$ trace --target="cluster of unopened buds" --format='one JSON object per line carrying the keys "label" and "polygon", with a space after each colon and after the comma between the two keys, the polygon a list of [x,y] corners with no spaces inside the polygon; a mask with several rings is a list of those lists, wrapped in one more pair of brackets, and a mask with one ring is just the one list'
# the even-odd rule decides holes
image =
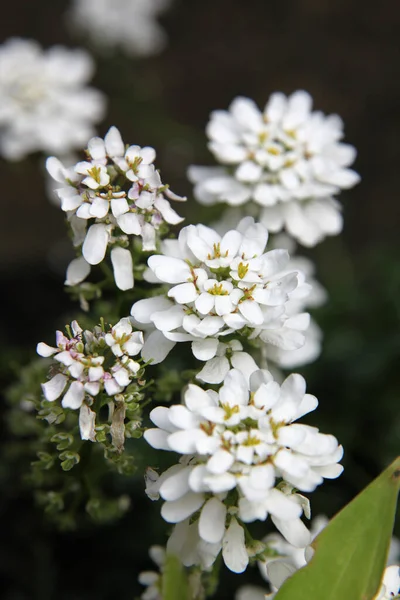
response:
{"label": "cluster of unopened buds", "polygon": [[74,234],[74,242],[76,246],[82,246],[82,255],[70,263],[67,273],[67,285],[76,285],[85,280],[90,272],[90,265],[97,265],[103,261],[109,247],[116,285],[123,290],[132,288],[134,284],[132,255],[129,236],[141,236],[143,252],[156,250],[157,232],[163,224],[176,225],[183,220],[171,207],[167,198],[182,201],[186,199],[171,193],[167,185],[162,184],[160,176],[153,163],[157,154],[152,147],[125,146],[119,132],[115,127],[111,127],[104,139],[97,137],[91,139],[86,150],[87,160],[78,163],[73,167],[66,169],[56,157],[50,157],[47,161],[47,169],[54,180],[64,185],[55,191],[60,198],[62,210],[66,212]]}
{"label": "cluster of unopened buds", "polygon": [[56,347],[52,347],[42,342],[37,345],[37,353],[43,357],[52,357],[55,362],[51,371],[52,375],[48,382],[41,384],[45,400],[52,402],[61,398],[62,407],[66,409],[80,410],[79,421],[80,433],[83,440],[96,441],[95,427],[96,423],[96,411],[92,409],[98,397],[101,404],[113,400],[118,402],[124,399],[124,394],[128,395],[130,384],[136,379],[141,368],[140,362],[133,360],[132,356],[138,356],[143,346],[143,332],[133,330],[129,318],[123,318],[113,327],[106,330],[104,325],[95,327],[93,331],[83,331],[77,322],[73,321],[67,329],[67,335],[60,331],[56,333]]}

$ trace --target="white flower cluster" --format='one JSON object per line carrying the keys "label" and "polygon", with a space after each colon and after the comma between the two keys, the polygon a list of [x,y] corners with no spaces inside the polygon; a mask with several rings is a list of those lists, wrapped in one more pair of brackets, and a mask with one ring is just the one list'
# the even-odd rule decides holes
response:
{"label": "white flower cluster", "polygon": [[183,220],[171,207],[166,197],[175,200],[186,200],[170,192],[169,187],[162,184],[160,176],[153,164],[156,154],[154,148],[135,146],[125,147],[119,132],[115,127],[111,127],[104,139],[97,137],[91,139],[88,144],[86,161],[79,162],[72,168],[65,168],[57,158],[51,157],[46,161],[47,169],[54,180],[64,185],[55,191],[61,200],[61,209],[66,212],[74,234],[74,244],[79,247],[82,243],[82,256],[72,261],[67,271],[66,285],[76,285],[84,280],[90,272],[90,265],[97,265],[104,260],[108,246],[112,248],[110,253],[117,287],[123,290],[131,289],[134,284],[132,255],[129,249],[129,235],[141,236],[144,251],[156,250],[157,231],[163,223],[176,224]]}
{"label": "white flower cluster", "polygon": [[165,501],[160,512],[166,521],[178,524],[169,542],[186,566],[198,564],[209,569],[221,549],[225,563],[232,571],[241,572],[246,568],[249,559],[243,529],[239,523],[266,519],[269,513],[275,525],[290,543],[300,547],[308,545],[310,540],[308,531],[300,519],[303,510],[308,513],[308,502],[303,496],[293,493],[293,488],[308,492],[312,491],[327,478],[337,478],[343,470],[338,461],[342,458],[343,450],[334,436],[320,433],[316,428],[296,423],[298,419],[315,409],[318,403],[317,398],[305,392],[305,380],[299,375],[290,375],[280,387],[268,371],[258,370],[251,375],[249,384],[240,370],[232,369],[227,375],[219,391],[205,390],[190,384],[184,396],[184,405],[154,408],[149,416],[157,428],[145,431],[145,439],[154,448],[177,452],[182,455],[181,462],[148,483],[148,496],[155,498],[158,492]]}
{"label": "white flower cluster", "polygon": [[[209,361],[222,354],[229,346],[220,344],[220,338],[235,333],[289,350],[299,348],[304,342],[304,332],[309,323],[309,315],[301,312],[290,318],[284,309],[288,300],[307,296],[311,291],[301,271],[287,271],[289,256],[286,250],[277,249],[265,252],[268,234],[264,226],[249,217],[241,221],[236,230],[229,231],[222,237],[210,228],[202,225],[188,226],[181,230],[177,241],[166,240],[163,245],[164,255],[152,255],[147,262],[151,270],[144,276],[151,281],[165,282],[171,285],[167,294],[138,301],[132,307],[131,314],[138,323],[152,332],[146,339],[143,355],[146,360],[161,361],[176,342],[191,341],[194,355],[200,360]],[[207,372],[202,371],[202,379],[213,384],[222,381],[226,370],[221,361],[213,364],[213,379],[208,379]],[[240,351],[242,347],[236,346],[231,351]]]}
{"label": "white flower cluster", "polygon": [[37,353],[43,357],[51,357],[58,363],[56,373],[41,387],[46,401],[53,402],[62,396],[62,407],[72,409],[80,409],[80,427],[82,439],[94,440],[94,430],[95,412],[90,409],[96,397],[103,391],[110,397],[123,393],[135,377],[141,365],[131,357],[139,354],[143,346],[143,332],[133,330],[129,318],[122,318],[108,333],[98,326],[92,331],[83,331],[76,321],[72,321],[68,337],[58,330],[56,334],[56,347],[52,347],[42,342],[37,345]]}
{"label": "white flower cluster", "polygon": [[119,47],[130,55],[146,56],[158,53],[166,46],[166,36],[163,30],[157,22],[156,17],[164,11],[170,4],[172,0],[74,0],[69,16],[74,27],[89,33],[97,45],[101,47]]}
{"label": "white flower cluster", "polygon": [[0,48],[0,152],[6,159],[19,160],[31,152],[40,151],[58,154],[66,153],[75,148],[80,148],[93,133],[93,125],[102,119],[105,109],[105,98],[101,92],[85,86],[93,74],[94,66],[91,57],[83,50],[72,50],[59,46],[55,46],[44,52],[35,41],[14,38],[5,42]]}
{"label": "white flower cluster", "polygon": [[213,112],[207,128],[207,134],[210,140],[209,147],[216,159],[226,167],[189,167],[189,177],[195,185],[195,197],[203,204],[227,203],[233,206],[240,206],[252,200],[262,208],[258,219],[273,233],[284,229],[304,246],[313,246],[326,236],[338,234],[343,229],[339,203],[331,196],[355,185],[360,177],[349,167],[355,159],[355,148],[339,141],[343,136],[343,123],[337,115],[325,116],[320,112],[312,112],[312,99],[306,91],[298,91],[287,97],[281,93],[273,93],[262,112],[251,99],[239,97],[234,100],[227,111],[219,110]]}

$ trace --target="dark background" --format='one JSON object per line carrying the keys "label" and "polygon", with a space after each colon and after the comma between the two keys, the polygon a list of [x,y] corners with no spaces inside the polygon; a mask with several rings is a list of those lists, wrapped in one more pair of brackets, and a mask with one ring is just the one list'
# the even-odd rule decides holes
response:
{"label": "dark background", "polygon": [[[193,200],[185,174],[188,164],[214,164],[206,148],[205,126],[211,109],[226,108],[236,94],[248,95],[262,107],[273,90],[288,93],[302,87],[313,95],[315,108],[326,113],[339,112],[345,123],[346,141],[355,145],[359,152],[355,167],[363,179],[360,185],[340,196],[344,206],[345,226],[343,234],[307,252],[317,262],[318,276],[330,293],[329,303],[314,314],[325,333],[324,350],[319,362],[304,369],[309,391],[320,399],[320,409],[310,420],[324,431],[334,433],[345,446],[345,472],[339,480],[327,483],[311,497],[314,513],[334,514],[388,464],[400,451],[399,363],[400,355],[399,182],[399,48],[400,12],[394,1],[368,2],[346,0],[177,0],[161,20],[169,36],[169,47],[158,57],[135,60],[118,53],[107,56],[90,47],[98,67],[93,84],[109,96],[107,119],[97,128],[102,136],[112,124],[119,127],[126,142],[155,146],[163,178],[178,193],[190,196],[184,212],[191,222],[201,219],[201,212]],[[136,580],[139,571],[151,567],[146,555],[148,545],[166,541],[158,506],[150,506],[142,491],[141,473],[126,485],[133,499],[133,509],[117,524],[97,528],[88,521],[78,531],[59,534],[34,505],[31,493],[21,484],[22,466],[16,467],[6,451],[0,479],[3,487],[1,509],[9,531],[0,537],[0,574],[5,577],[4,598],[8,600],[91,600],[132,599],[140,593]],[[63,275],[70,253],[61,212],[49,203],[44,188],[43,157],[37,155],[15,164],[0,160],[2,207],[0,226],[0,264],[3,300],[0,357],[3,388],[16,378],[11,363],[29,361],[38,340],[51,341],[54,329],[63,325],[76,308],[62,292]],[[46,47],[59,43],[70,46],[87,46],[87,40],[65,27],[62,14],[68,2],[49,0],[14,0],[1,8],[0,39],[16,36],[36,39]],[[229,575],[216,597],[232,599],[234,586],[246,578]],[[3,423],[3,446],[13,443]]]}

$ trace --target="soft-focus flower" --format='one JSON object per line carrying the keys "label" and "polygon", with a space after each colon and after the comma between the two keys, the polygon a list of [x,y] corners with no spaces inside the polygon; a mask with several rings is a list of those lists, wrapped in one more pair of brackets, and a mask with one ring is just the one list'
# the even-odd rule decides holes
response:
{"label": "soft-focus flower", "polygon": [[93,125],[102,119],[105,109],[105,98],[101,92],[86,86],[93,74],[94,66],[91,58],[84,50],[71,50],[57,45],[44,52],[35,41],[14,38],[5,42],[0,48],[0,153],[8,159],[19,160],[31,152],[42,151],[59,155],[81,147],[94,132]]}
{"label": "soft-focus flower", "polygon": [[[132,307],[131,313],[136,321],[145,327],[153,328],[152,334],[146,339],[143,356],[146,360],[161,361],[166,355],[159,352],[163,336],[169,343],[164,345],[166,354],[176,342],[191,341],[193,354],[200,360],[209,361],[220,355],[222,348],[229,349],[229,345],[221,346],[219,342],[220,338],[238,331],[244,336],[289,350],[299,348],[304,342],[304,330],[308,327],[309,317],[307,313],[297,314],[291,319],[286,313],[285,306],[293,294],[307,295],[311,289],[300,272],[287,270],[290,255],[284,250],[277,249],[265,252],[268,234],[266,229],[249,217],[240,222],[237,229],[229,231],[222,237],[210,228],[200,225],[187,227],[180,231],[178,241],[166,240],[163,245],[164,255],[152,255],[148,261],[150,269],[144,276],[150,281],[164,282],[171,285],[166,296],[158,296],[136,302]],[[213,382],[220,382],[223,377],[223,369],[220,362],[220,376]]]}
{"label": "soft-focus flower", "polygon": [[141,585],[146,586],[146,590],[141,594],[140,598],[143,600],[163,600],[161,591],[162,573],[166,557],[166,553],[164,548],[160,546],[152,546],[149,550],[149,556],[158,568],[158,571],[144,571],[139,574],[138,580]]}
{"label": "soft-focus flower", "polygon": [[[306,499],[293,491],[293,486],[304,491],[313,491],[325,478],[336,478],[343,469],[338,463],[344,453],[333,436],[321,434],[316,428],[294,422],[317,407],[316,397],[305,393],[305,380],[299,375],[290,375],[280,387],[267,371],[256,371],[250,377],[249,383],[240,371],[233,369],[227,375],[218,393],[212,390],[205,391],[195,385],[189,385],[184,396],[184,405],[154,408],[149,416],[157,428],[146,430],[145,439],[153,448],[177,452],[183,456],[180,463],[170,468],[152,483],[149,495],[154,499],[158,494],[165,500],[161,512],[164,519],[172,523],[181,523],[200,511],[198,520],[190,524],[192,532],[196,526],[196,536],[208,544],[217,544],[214,558],[223,547],[234,514],[240,523],[266,519],[269,513],[275,525],[291,544],[304,548],[310,541],[309,533],[300,519],[302,512],[309,509]],[[233,571],[244,565],[243,555],[231,555],[226,549],[224,560]],[[237,503],[233,509],[223,502],[231,490],[237,490]],[[276,485],[277,478],[289,483]],[[232,569],[229,562],[237,566]]]}
{"label": "soft-focus flower", "polygon": [[91,139],[88,144],[86,161],[79,162],[73,167],[65,168],[56,157],[50,157],[46,164],[48,172],[54,180],[63,186],[55,190],[61,201],[61,209],[66,212],[74,235],[74,245],[78,247],[82,246],[82,254],[68,266],[66,285],[76,285],[84,281],[90,270],[90,265],[96,265],[103,261],[109,247],[116,285],[121,290],[131,289],[134,284],[132,255],[129,246],[129,235],[141,236],[143,251],[152,251],[156,249],[157,236],[161,226],[168,224],[175,225],[183,220],[171,207],[167,198],[175,200],[185,200],[171,192],[161,181],[159,173],[154,166],[155,152],[153,148],[134,146],[125,147],[119,132],[115,127],[111,127],[104,139],[96,137]]}
{"label": "soft-focus flower", "polygon": [[207,134],[210,140],[209,147],[218,162],[227,166],[214,168],[191,166],[188,174],[195,187],[194,194],[199,201],[207,205],[224,202],[236,207],[254,200],[262,209],[258,219],[273,233],[284,229],[304,245],[313,246],[327,235],[335,235],[342,230],[342,221],[339,203],[331,196],[343,189],[350,188],[358,182],[359,176],[349,168],[355,157],[355,148],[340,141],[343,136],[343,123],[337,115],[325,116],[319,112],[312,112],[312,99],[306,91],[297,91],[288,97],[280,93],[272,94],[262,113],[251,99],[239,97],[234,100],[227,111],[219,110],[213,112],[207,128]]}
{"label": "soft-focus flower", "polygon": [[166,44],[166,36],[156,19],[170,4],[172,0],[73,0],[73,4],[69,14],[73,27],[88,33],[100,48],[119,47],[128,54],[141,56],[152,55],[162,50]]}
{"label": "soft-focus flower", "polygon": [[141,365],[130,357],[138,355],[143,346],[143,334],[139,331],[133,331],[129,318],[122,319],[106,334],[102,327],[96,326],[93,331],[83,331],[75,320],[72,324],[67,337],[61,330],[56,333],[56,347],[52,347],[42,342],[37,345],[37,353],[43,357],[52,357],[55,363],[51,371],[53,376],[41,386],[46,401],[52,402],[62,397],[62,406],[73,410],[80,409],[79,425],[82,439],[94,440],[95,413],[89,408],[97,396],[103,392],[110,397],[123,393],[135,377]]}

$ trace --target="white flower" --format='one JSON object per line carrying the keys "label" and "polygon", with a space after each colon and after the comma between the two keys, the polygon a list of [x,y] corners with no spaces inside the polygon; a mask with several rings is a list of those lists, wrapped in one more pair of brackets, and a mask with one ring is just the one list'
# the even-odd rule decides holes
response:
{"label": "white flower", "polygon": [[[163,518],[170,523],[182,523],[199,511],[199,517],[190,525],[192,532],[196,526],[196,539],[214,546],[214,558],[227,541],[225,529],[229,514],[235,514],[241,522],[265,520],[270,513],[273,521],[287,541],[302,548],[310,543],[310,535],[300,519],[302,512],[309,514],[308,500],[293,491],[293,486],[305,491],[313,491],[325,478],[336,478],[343,469],[338,463],[344,452],[333,436],[321,434],[316,428],[294,422],[317,407],[316,397],[305,393],[305,381],[300,375],[290,375],[280,387],[267,371],[257,371],[250,375],[250,384],[239,370],[229,370],[220,391],[204,390],[195,385],[189,385],[184,396],[184,404],[167,407],[158,406],[150,412],[150,417],[156,428],[145,431],[144,438],[153,448],[177,452],[182,455],[180,463],[171,467],[158,478],[153,477],[148,493],[153,499],[160,495],[164,501],[161,511]],[[237,543],[237,553],[232,557],[229,549],[225,551],[224,560],[232,570],[245,569],[243,543]],[[238,500],[234,507],[225,503],[228,493],[235,489]],[[276,486],[276,478],[281,478],[289,484]],[[240,535],[235,531],[234,539]]]}
{"label": "white flower", "polygon": [[69,16],[72,22],[72,26],[89,33],[97,44],[106,48],[111,47],[121,47],[127,54],[142,56],[154,54],[162,50],[166,43],[166,37],[163,30],[156,21],[156,17],[168,7],[170,0],[74,0]]}
{"label": "white flower", "polygon": [[[175,245],[171,239],[163,245],[164,255],[152,255],[148,261],[150,270],[144,274],[148,281],[166,282],[171,286],[167,294],[170,302],[161,297],[140,300],[132,306],[131,313],[137,322],[145,326],[152,325],[172,342],[192,341],[193,354],[201,360],[212,360],[221,349],[218,345],[218,338],[239,330],[249,337],[290,350],[300,347],[304,342],[303,330],[307,328],[309,318],[307,314],[299,314],[290,318],[285,311],[285,305],[293,294],[308,294],[311,288],[297,271],[288,272],[287,267],[290,255],[284,250],[265,251],[268,235],[267,230],[251,218],[245,218],[239,224],[237,230],[229,231],[222,237],[213,230],[202,225],[186,227],[181,231]],[[143,356],[156,362],[146,340]],[[220,363],[218,368],[221,374],[224,369]]]}
{"label": "white flower", "polygon": [[34,41],[15,38],[5,42],[0,48],[0,154],[11,160],[19,160],[31,152],[40,151],[58,154],[66,153],[75,148],[80,148],[93,133],[93,125],[103,118],[105,108],[105,99],[102,93],[92,88],[85,87],[92,75],[94,65],[89,55],[81,50],[72,50],[59,46],[55,46],[45,51]]}
{"label": "white flower", "polygon": [[[89,140],[87,151],[87,160],[76,164],[73,168],[65,168],[56,157],[50,157],[46,162],[47,169],[52,178],[63,186],[55,190],[60,198],[61,209],[65,211],[74,234],[74,245],[78,247],[82,245],[82,255],[88,265],[97,265],[105,259],[109,247],[116,285],[121,290],[131,289],[134,284],[132,255],[129,249],[129,235],[142,236],[142,247],[144,251],[151,251],[156,249],[158,231],[164,223],[175,225],[183,220],[171,207],[167,198],[175,200],[186,200],[172,193],[162,182],[159,174],[154,167],[155,151],[149,147],[130,146],[126,149],[119,132],[115,127],[111,127],[104,139],[96,137]],[[77,285],[85,279],[89,271],[85,263],[81,261],[71,263],[67,277],[68,285]]]}
{"label": "white flower", "polygon": [[104,392],[108,396],[114,396],[123,392],[135,377],[141,365],[130,357],[138,355],[143,346],[143,332],[134,331],[128,318],[123,318],[107,333],[100,327],[95,327],[93,332],[88,330],[83,331],[76,321],[72,322],[67,336],[60,331],[56,333],[56,347],[52,347],[42,342],[37,345],[37,351],[40,356],[53,358],[56,362],[52,369],[52,378],[41,386],[47,402],[53,402],[62,397],[61,406],[75,410],[80,408],[79,423],[82,439],[95,441],[95,412],[90,409],[95,397]]}
{"label": "white flower", "polygon": [[287,97],[277,92],[271,96],[263,112],[249,98],[239,97],[234,100],[227,111],[214,111],[207,127],[207,133],[210,140],[209,147],[218,161],[228,167],[218,168],[190,167],[188,174],[190,179],[195,185],[195,196],[201,203],[210,204],[225,202],[233,206],[240,206],[252,200],[263,208],[259,218],[272,233],[284,228],[304,245],[313,246],[327,235],[334,235],[341,231],[342,223],[339,204],[330,196],[356,184],[360,177],[349,168],[355,157],[355,148],[339,141],[343,136],[343,124],[337,115],[326,117],[321,112],[311,112],[312,99],[307,92],[298,91]]}
{"label": "white flower", "polygon": [[166,558],[166,553],[164,548],[160,546],[152,546],[149,550],[149,556],[158,568],[160,571],[146,571],[139,573],[138,580],[141,585],[146,586],[146,590],[141,595],[142,600],[162,600],[161,585],[161,581],[162,573]]}

